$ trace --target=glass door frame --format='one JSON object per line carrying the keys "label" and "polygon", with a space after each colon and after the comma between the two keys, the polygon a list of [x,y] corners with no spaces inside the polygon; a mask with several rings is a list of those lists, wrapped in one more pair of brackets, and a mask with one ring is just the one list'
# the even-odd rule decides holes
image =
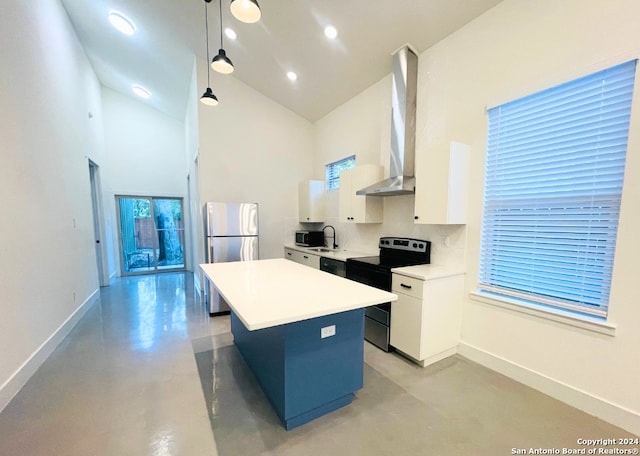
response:
{"label": "glass door frame", "polygon": [[[179,272],[187,270],[186,233],[187,231],[186,222],[187,222],[184,211],[184,197],[180,196],[155,196],[115,194],[115,200],[116,218],[118,238],[118,247],[120,270],[120,276],[129,276],[153,274],[168,272]],[[123,246],[120,207],[120,199],[145,199],[149,201],[149,209],[154,228],[153,251],[153,258],[152,267],[146,270],[134,271],[126,271],[125,264]],[[159,247],[158,229],[156,224],[154,204],[154,200],[176,200],[180,202],[181,213],[183,224],[182,229],[175,229],[181,233],[180,239],[182,250],[183,261],[181,267],[169,268],[164,267],[160,268],[158,264],[157,254]]]}

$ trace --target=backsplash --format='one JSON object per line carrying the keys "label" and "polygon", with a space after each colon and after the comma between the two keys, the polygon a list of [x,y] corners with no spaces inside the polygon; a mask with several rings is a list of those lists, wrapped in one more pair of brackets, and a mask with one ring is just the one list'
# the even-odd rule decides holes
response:
{"label": "backsplash", "polygon": [[[446,265],[463,265],[465,261],[466,235],[466,225],[426,225],[414,223],[414,195],[407,195],[384,197],[383,224],[351,224],[339,222],[337,206],[338,191],[329,191],[327,195],[327,216],[324,224],[299,224],[297,218],[285,220],[284,243],[293,243],[295,231],[299,229],[319,230],[325,225],[331,225],[335,227],[337,235],[337,243],[340,249],[344,249],[371,254],[378,254],[378,241],[380,237],[386,236],[407,237],[431,241],[431,263]],[[331,230],[327,230],[327,234],[331,234]]]}

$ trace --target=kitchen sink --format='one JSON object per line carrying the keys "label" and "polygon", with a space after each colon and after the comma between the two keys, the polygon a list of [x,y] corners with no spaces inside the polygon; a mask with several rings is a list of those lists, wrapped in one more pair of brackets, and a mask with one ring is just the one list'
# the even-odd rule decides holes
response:
{"label": "kitchen sink", "polygon": [[324,247],[320,247],[318,248],[310,248],[306,250],[317,252],[330,252],[334,250]]}

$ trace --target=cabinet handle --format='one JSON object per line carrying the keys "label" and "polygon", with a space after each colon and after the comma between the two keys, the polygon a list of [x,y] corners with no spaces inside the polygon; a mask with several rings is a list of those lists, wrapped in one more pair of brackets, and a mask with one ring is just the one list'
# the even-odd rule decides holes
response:
{"label": "cabinet handle", "polygon": [[308,217],[305,219],[309,220],[309,217]]}
{"label": "cabinet handle", "polygon": [[293,254],[291,252],[287,252],[287,255],[291,256]]}
{"label": "cabinet handle", "polygon": [[309,257],[307,255],[303,255],[303,258],[308,259]]}
{"label": "cabinet handle", "polygon": [[412,286],[404,284],[404,283],[399,284],[402,285],[400,286],[407,289],[411,289],[412,287]]}
{"label": "cabinet handle", "polygon": [[414,219],[417,220],[419,219],[419,216],[415,215],[417,216],[414,216]]}

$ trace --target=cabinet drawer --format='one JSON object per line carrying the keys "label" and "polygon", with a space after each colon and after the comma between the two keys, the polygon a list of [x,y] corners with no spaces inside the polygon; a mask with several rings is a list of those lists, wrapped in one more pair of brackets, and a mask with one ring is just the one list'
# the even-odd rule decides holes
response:
{"label": "cabinet drawer", "polygon": [[300,262],[305,265],[311,267],[315,269],[320,269],[320,257],[317,255],[310,254],[306,253],[301,253],[302,258]]}
{"label": "cabinet drawer", "polygon": [[299,251],[285,247],[284,251],[285,253],[284,257],[289,260],[317,269],[320,269],[320,256]]}
{"label": "cabinet drawer", "polygon": [[420,299],[423,297],[423,293],[424,281],[417,279],[394,273],[392,275],[392,291],[405,294]]}
{"label": "cabinet drawer", "polygon": [[284,258],[295,262],[300,262],[301,254],[301,253],[292,249],[286,248],[284,250],[285,253]]}

